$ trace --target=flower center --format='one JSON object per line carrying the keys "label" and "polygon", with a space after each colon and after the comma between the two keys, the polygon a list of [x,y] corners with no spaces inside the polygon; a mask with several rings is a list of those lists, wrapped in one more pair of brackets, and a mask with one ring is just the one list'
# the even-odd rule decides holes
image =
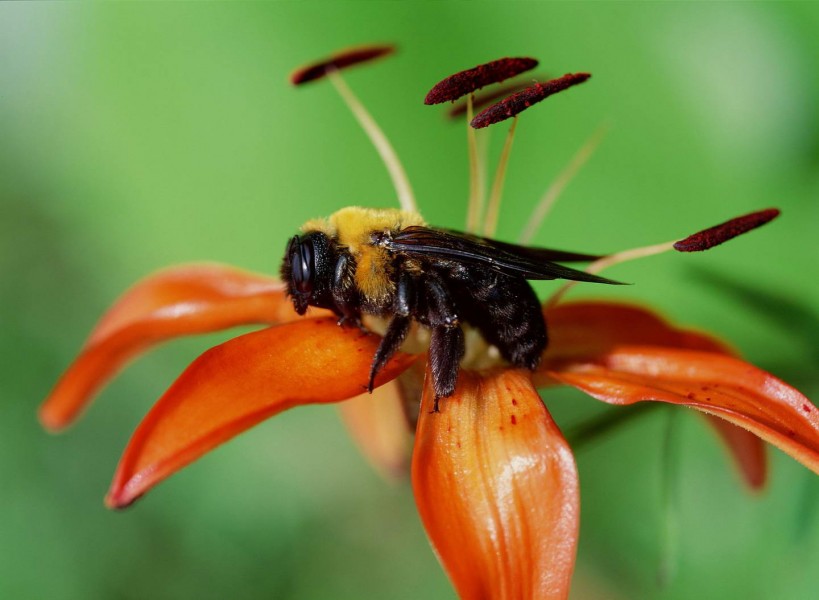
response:
{"label": "flower center", "polygon": [[[464,332],[465,352],[460,364],[461,368],[479,370],[509,364],[502,357],[497,347],[487,342],[477,329],[466,323],[460,323]],[[403,352],[411,354],[421,354],[427,352],[430,346],[430,332],[428,328],[417,323],[413,323],[400,349]],[[368,315],[364,315],[362,320],[367,329],[379,335],[383,336],[386,332],[389,321],[385,318]]]}

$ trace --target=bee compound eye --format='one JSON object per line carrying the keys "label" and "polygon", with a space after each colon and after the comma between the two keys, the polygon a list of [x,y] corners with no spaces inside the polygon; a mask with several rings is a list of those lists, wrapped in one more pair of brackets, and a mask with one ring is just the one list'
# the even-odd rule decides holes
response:
{"label": "bee compound eye", "polygon": [[314,249],[312,243],[308,238],[298,243],[291,249],[290,260],[292,268],[292,277],[296,290],[302,293],[312,293],[315,268],[314,259]]}

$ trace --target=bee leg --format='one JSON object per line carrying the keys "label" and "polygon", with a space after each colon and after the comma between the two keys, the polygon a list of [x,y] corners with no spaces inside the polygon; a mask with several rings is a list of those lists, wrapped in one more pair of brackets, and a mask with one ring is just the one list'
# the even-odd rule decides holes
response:
{"label": "bee leg", "polygon": [[411,322],[410,315],[414,299],[413,290],[413,278],[403,273],[398,282],[393,307],[394,315],[376,352],[371,369],[367,391],[372,392],[376,375],[381,370],[400,347],[407,335]]}
{"label": "bee leg", "polygon": [[455,390],[459,368],[459,364],[465,352],[464,334],[459,324],[459,319],[454,302],[449,294],[437,279],[428,279],[425,283],[428,301],[427,318],[432,329],[429,351],[432,377],[435,394],[434,412],[438,412],[438,400],[443,397],[451,396]]}
{"label": "bee leg", "polygon": [[400,347],[407,335],[410,325],[410,318],[402,316],[396,315],[391,321],[383,338],[375,354],[371,368],[367,390],[372,393],[374,386],[374,380],[380,370],[381,370]]}
{"label": "bee leg", "polygon": [[438,399],[451,396],[455,390],[459,369],[459,363],[465,352],[464,334],[460,326],[446,326],[442,325],[432,328],[429,354],[430,358],[430,365],[435,395],[434,412],[438,412]]}
{"label": "bee leg", "polygon": [[360,317],[360,299],[354,284],[354,273],[355,269],[352,259],[346,254],[341,254],[337,260],[331,289],[336,313],[339,317],[338,324],[343,325],[349,324],[366,332]]}

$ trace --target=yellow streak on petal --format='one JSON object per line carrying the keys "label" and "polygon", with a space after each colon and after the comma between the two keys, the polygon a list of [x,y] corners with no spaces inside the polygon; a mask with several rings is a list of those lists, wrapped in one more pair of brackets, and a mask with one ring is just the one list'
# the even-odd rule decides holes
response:
{"label": "yellow streak on petal", "polygon": [[440,400],[440,413],[431,413],[434,396],[428,384],[422,402],[412,466],[413,484],[419,511],[434,547],[461,598],[567,598],[574,564],[579,522],[579,494],[576,468],[570,449],[532,385],[530,372],[515,370],[496,370],[482,374],[463,370],[454,396]]}

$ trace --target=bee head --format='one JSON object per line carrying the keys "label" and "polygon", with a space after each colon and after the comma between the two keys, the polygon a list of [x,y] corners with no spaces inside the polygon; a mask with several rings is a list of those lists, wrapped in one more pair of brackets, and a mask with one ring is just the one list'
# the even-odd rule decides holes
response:
{"label": "bee head", "polygon": [[332,242],[326,234],[314,230],[301,236],[297,235],[290,239],[281,265],[281,275],[288,288],[288,293],[298,314],[303,315],[309,306],[314,306],[332,309],[334,305],[331,290],[336,260]]}

